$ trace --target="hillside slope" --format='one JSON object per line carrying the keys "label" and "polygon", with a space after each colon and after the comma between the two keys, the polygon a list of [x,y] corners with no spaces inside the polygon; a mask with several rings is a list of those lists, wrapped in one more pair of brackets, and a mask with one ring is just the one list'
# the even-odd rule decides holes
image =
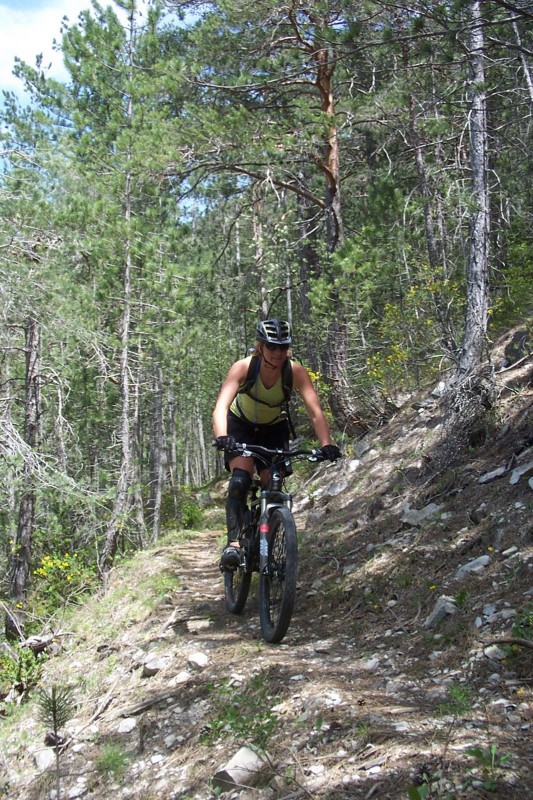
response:
{"label": "hillside slope", "polygon": [[[255,587],[244,614],[233,618],[225,610],[217,564],[223,528],[222,485],[213,490],[204,531],[164,541],[115,568],[109,594],[93,598],[60,626],[58,653],[46,663],[44,683],[74,686],[77,712],[66,728],[67,745],[61,759],[61,797],[203,800],[214,796],[212,778],[244,745],[265,747],[271,764],[253,789],[236,789],[226,795],[244,800],[377,798],[400,800],[431,783],[430,798],[528,800],[533,796],[533,698],[531,648],[502,643],[514,633],[533,640],[533,392],[531,359],[499,375],[500,403],[494,434],[460,460],[442,465],[436,456],[446,437],[446,426],[437,402],[431,398],[407,405],[391,422],[356,445],[354,453],[335,465],[323,465],[293,490],[302,551],[296,614],[283,644],[270,646],[261,641]],[[1,723],[0,797],[36,800],[55,796],[53,752],[44,746],[44,733],[31,701]]]}

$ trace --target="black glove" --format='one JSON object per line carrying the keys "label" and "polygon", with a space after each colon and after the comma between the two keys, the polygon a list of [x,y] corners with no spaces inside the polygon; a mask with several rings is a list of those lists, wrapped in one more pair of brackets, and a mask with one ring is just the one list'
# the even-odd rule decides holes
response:
{"label": "black glove", "polygon": [[223,451],[225,450],[230,451],[235,449],[236,442],[233,436],[218,436],[215,443],[218,451]]}
{"label": "black glove", "polygon": [[338,447],[332,444],[328,444],[320,448],[321,453],[324,458],[333,462],[341,458],[341,453]]}

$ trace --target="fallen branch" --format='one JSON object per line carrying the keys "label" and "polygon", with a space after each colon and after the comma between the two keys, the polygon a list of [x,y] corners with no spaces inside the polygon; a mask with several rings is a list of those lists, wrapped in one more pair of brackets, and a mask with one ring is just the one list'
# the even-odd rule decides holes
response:
{"label": "fallen branch", "polygon": [[183,689],[181,688],[177,688],[156,694],[149,698],[134,705],[119,709],[114,712],[114,717],[126,717],[138,715],[159,703],[179,696]]}
{"label": "fallen branch", "polygon": [[517,637],[506,637],[504,638],[491,640],[482,643],[484,647],[495,644],[508,644],[515,645],[528,648],[533,650],[533,641]]}

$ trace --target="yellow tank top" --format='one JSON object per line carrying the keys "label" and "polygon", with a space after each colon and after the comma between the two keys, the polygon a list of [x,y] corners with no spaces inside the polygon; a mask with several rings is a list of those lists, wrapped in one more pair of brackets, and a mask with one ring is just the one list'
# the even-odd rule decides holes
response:
{"label": "yellow tank top", "polygon": [[272,424],[282,420],[285,416],[281,409],[285,401],[281,376],[270,390],[264,387],[259,374],[257,379],[249,394],[238,394],[234,399],[230,407],[230,411],[239,417],[255,424]]}

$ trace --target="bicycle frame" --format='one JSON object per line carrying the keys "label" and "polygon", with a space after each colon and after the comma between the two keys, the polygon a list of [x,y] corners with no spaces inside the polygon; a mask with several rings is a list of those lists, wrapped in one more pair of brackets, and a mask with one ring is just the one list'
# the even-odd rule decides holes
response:
{"label": "bicycle frame", "polygon": [[268,642],[279,642],[285,634],[289,624],[295,599],[297,567],[297,540],[296,529],[292,513],[292,494],[283,491],[283,461],[303,455],[314,461],[324,460],[320,450],[297,449],[293,450],[271,449],[256,445],[237,444],[235,450],[245,457],[254,457],[265,464],[269,471],[267,485],[262,487],[259,477],[254,475],[251,488],[250,506],[243,521],[240,538],[242,555],[241,564],[235,572],[225,574],[226,606],[231,613],[238,613],[243,610],[249,590],[252,572],[258,570],[260,577],[260,607],[261,625],[264,637]]}

